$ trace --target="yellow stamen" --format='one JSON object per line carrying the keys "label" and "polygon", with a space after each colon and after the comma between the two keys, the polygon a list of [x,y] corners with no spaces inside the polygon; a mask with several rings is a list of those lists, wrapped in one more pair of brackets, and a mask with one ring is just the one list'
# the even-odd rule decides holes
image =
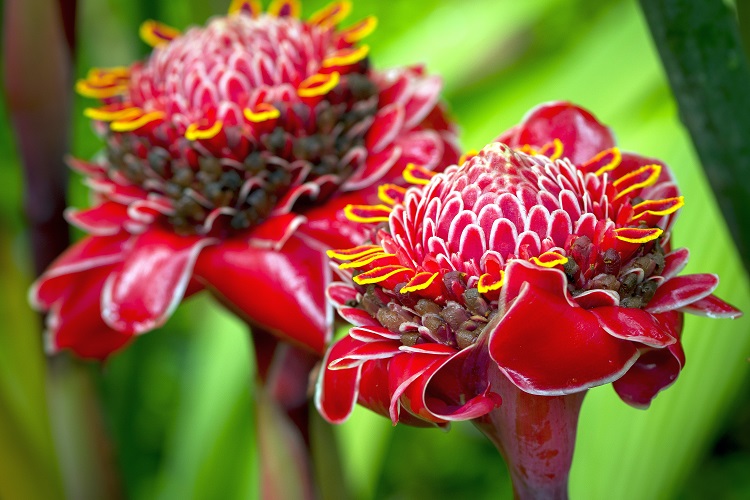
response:
{"label": "yellow stamen", "polygon": [[[568,258],[557,252],[549,251],[542,254],[538,257],[531,257],[531,261],[537,265],[543,267],[548,268],[552,268],[558,265],[564,265],[568,260]],[[551,259],[553,260],[546,260]]]}
{"label": "yellow stamen", "polygon": [[356,247],[344,249],[332,249],[327,251],[326,253],[329,258],[345,261],[355,260],[367,255],[374,253],[384,253],[383,248],[377,245],[361,245]]}
{"label": "yellow stamen", "polygon": [[608,171],[611,171],[615,169],[620,165],[622,157],[620,150],[616,146],[607,150],[602,151],[596,155],[590,160],[586,163],[593,163],[597,162],[601,160],[608,155],[611,154],[613,157],[609,162],[598,169],[595,173],[596,176],[599,176]]}
{"label": "yellow stamen", "polygon": [[[636,205],[633,208],[635,214],[633,220],[640,218],[648,214],[658,216],[662,216],[672,214],[684,206],[684,196],[678,196],[680,197],[669,198],[661,200],[647,200]],[[666,202],[673,203],[666,208],[661,210],[650,210],[648,209],[644,210],[642,209],[656,202]],[[640,210],[643,210],[641,213]]]}
{"label": "yellow stamen", "polygon": [[438,272],[434,272],[426,281],[412,285],[411,284],[415,279],[425,273],[420,273],[414,278],[405,286],[401,288],[400,293],[405,294],[411,292],[422,290],[428,288],[439,274]]}
{"label": "yellow stamen", "polygon": [[637,170],[623,176],[619,178],[612,183],[614,187],[617,187],[625,182],[637,177],[643,173],[648,171],[652,171],[647,178],[642,181],[629,186],[621,192],[619,192],[613,201],[618,199],[635,190],[638,189],[653,185],[659,178],[661,171],[661,165],[657,164],[653,164],[651,165],[647,165]]}
{"label": "yellow stamen", "polygon": [[115,121],[110,124],[111,130],[115,132],[127,132],[136,130],[151,122],[164,118],[164,113],[160,111],[155,111],[153,112],[147,113],[134,120],[127,120]]}
{"label": "yellow stamen", "polygon": [[312,14],[308,20],[309,24],[319,25],[326,27],[332,27],[338,24],[350,14],[352,7],[351,1],[340,1],[338,2],[334,2],[324,7],[318,11]]}
{"label": "yellow stamen", "polygon": [[[420,166],[418,166],[412,163],[408,163],[402,174],[405,181],[411,184],[420,185],[424,185],[429,184],[429,180],[437,174]],[[416,172],[428,178],[422,178],[415,176],[415,172]]]}
{"label": "yellow stamen", "polygon": [[[412,270],[403,266],[397,265],[393,265],[389,266],[385,266],[371,270],[353,277],[354,282],[361,285],[383,282],[390,277],[399,273],[407,272]],[[378,274],[378,272],[382,272],[385,270],[389,270],[384,274]]]}
{"label": "yellow stamen", "polygon": [[[550,160],[554,161],[562,157],[564,148],[563,142],[556,138],[552,142],[544,145],[541,149],[538,154],[547,155]],[[548,154],[550,150],[552,150],[552,154]]]}
{"label": "yellow stamen", "polygon": [[193,123],[189,125],[185,133],[185,137],[189,140],[193,141],[199,139],[210,139],[216,136],[222,128],[223,124],[222,120],[218,120],[207,129],[201,129],[199,124]]}
{"label": "yellow stamen", "polygon": [[358,268],[369,264],[377,260],[384,258],[391,257],[395,257],[395,254],[382,253],[378,252],[378,253],[371,254],[357,260],[343,263],[338,267],[341,269]]}
{"label": "yellow stamen", "polygon": [[252,13],[254,17],[258,15],[262,10],[261,3],[257,0],[232,0],[228,12],[230,15],[242,13],[243,10],[247,10]]}
{"label": "yellow stamen", "polygon": [[472,149],[465,153],[460,156],[458,163],[458,165],[461,165],[470,159],[478,154],[478,150]]}
{"label": "yellow stamen", "polygon": [[329,74],[322,74],[320,73],[313,75],[302,82],[297,90],[298,95],[301,97],[312,97],[326,94],[335,87],[339,83],[340,77],[339,72],[333,72]]}
{"label": "yellow stamen", "polygon": [[267,103],[261,103],[256,107],[256,111],[246,108],[242,111],[245,117],[249,122],[258,123],[278,118],[280,114],[279,110]]}
{"label": "yellow stamen", "polygon": [[406,189],[400,186],[393,184],[383,184],[378,187],[378,198],[385,203],[389,205],[396,205],[397,200],[392,197],[388,195],[388,191],[393,190],[405,195]]}
{"label": "yellow stamen", "polygon": [[268,14],[275,16],[280,16],[285,9],[290,13],[288,15],[295,18],[299,18],[301,11],[301,3],[297,0],[273,0],[268,8]]}
{"label": "yellow stamen", "polygon": [[349,43],[354,43],[363,39],[372,33],[377,26],[378,22],[377,18],[374,16],[368,16],[368,17],[357,23],[345,29],[341,33],[344,40]]}
{"label": "yellow stamen", "polygon": [[142,40],[150,46],[155,47],[168,43],[172,40],[180,35],[180,31],[175,28],[153,20],[147,20],[141,24],[139,34]]}
{"label": "yellow stamen", "polygon": [[75,89],[77,93],[85,97],[101,99],[112,97],[126,93],[128,89],[128,85],[125,83],[118,83],[120,84],[111,83],[105,86],[99,86],[90,84],[88,80],[77,80]]}
{"label": "yellow stamen", "polygon": [[491,291],[499,290],[504,284],[505,272],[502,270],[500,270],[500,279],[491,283],[487,286],[486,281],[493,278],[490,274],[486,273],[481,276],[477,284],[477,288],[479,292],[485,294]]}
{"label": "yellow stamen", "polygon": [[[663,234],[663,230],[659,228],[648,228],[644,229],[636,228],[620,228],[614,230],[617,239],[623,241],[630,243],[635,243],[640,244],[649,242],[658,238]],[[627,236],[623,236],[619,234],[621,232],[633,232],[637,234],[642,234],[642,236],[637,237]]]}
{"label": "yellow stamen", "polygon": [[342,54],[330,56],[324,59],[322,63],[322,67],[349,66],[354,64],[364,59],[369,53],[369,45],[363,45],[355,50],[347,50]]}
{"label": "yellow stamen", "polygon": [[86,108],[83,113],[83,115],[93,120],[104,121],[112,121],[133,119],[144,114],[143,110],[136,107],[132,107],[115,110],[113,111],[109,110],[106,108]]}
{"label": "yellow stamen", "polygon": [[[387,222],[389,218],[388,214],[390,214],[391,208],[385,205],[355,205],[349,204],[344,209],[344,213],[347,219],[354,222],[365,223],[372,223]],[[380,215],[371,215],[363,216],[356,213],[355,210],[360,210],[366,213],[369,211],[375,213],[380,212]]]}

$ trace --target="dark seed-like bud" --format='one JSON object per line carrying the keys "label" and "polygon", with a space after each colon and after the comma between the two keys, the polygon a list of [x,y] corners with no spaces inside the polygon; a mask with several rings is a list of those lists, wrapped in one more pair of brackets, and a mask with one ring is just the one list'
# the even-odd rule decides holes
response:
{"label": "dark seed-like bud", "polygon": [[401,339],[402,344],[407,346],[411,346],[415,345],[420,338],[420,334],[415,331],[410,332],[406,332],[401,334]]}
{"label": "dark seed-like bud", "polygon": [[217,158],[211,157],[205,157],[201,156],[197,158],[200,170],[204,175],[206,177],[206,181],[209,181],[218,179],[222,172],[221,164]]}
{"label": "dark seed-like bud", "polygon": [[441,307],[433,301],[426,299],[420,299],[416,304],[414,308],[415,311],[422,316],[430,313],[437,314],[441,311]]}
{"label": "dark seed-like bud", "polygon": [[284,131],[281,127],[276,127],[271,133],[267,135],[262,139],[269,151],[275,154],[281,153],[286,144],[286,135]]}
{"label": "dark seed-like bud", "polygon": [[255,175],[265,169],[266,163],[262,156],[259,152],[253,152],[246,157],[243,163],[246,170],[252,174]]}
{"label": "dark seed-like bud", "polygon": [[614,275],[608,274],[600,274],[592,279],[589,283],[587,287],[589,289],[599,289],[619,291],[621,284]]}
{"label": "dark seed-like bud", "polygon": [[607,274],[614,275],[618,274],[620,267],[621,259],[619,253],[615,249],[611,248],[604,252],[602,256],[603,266],[603,272]]}
{"label": "dark seed-like bud", "polygon": [[374,285],[369,285],[360,303],[361,307],[372,316],[375,317],[380,309],[384,307],[384,304],[378,297],[374,292]]}
{"label": "dark seed-like bud", "polygon": [[629,296],[633,294],[636,288],[638,279],[637,275],[634,273],[629,273],[620,278],[621,285],[619,292],[622,298],[624,296]]}
{"label": "dark seed-like bud", "polygon": [[220,180],[221,184],[227,189],[235,191],[239,190],[243,183],[243,179],[237,171],[232,169],[222,174]]}
{"label": "dark seed-like bud", "polygon": [[189,187],[192,183],[194,178],[194,174],[191,168],[179,168],[174,171],[172,178],[172,182],[184,188]]}
{"label": "dark seed-like bud", "polygon": [[429,313],[424,315],[422,319],[422,324],[427,328],[434,334],[437,334],[440,328],[444,327],[446,323],[438,314],[433,313]]}
{"label": "dark seed-like bud", "polygon": [[652,299],[658,287],[657,283],[652,280],[645,280],[638,288],[643,301],[644,306]]}
{"label": "dark seed-like bud", "polygon": [[454,332],[460,328],[461,324],[470,318],[470,314],[459,304],[457,302],[449,301],[443,309],[440,315],[448,324]]}
{"label": "dark seed-like bud", "polygon": [[578,275],[580,268],[576,261],[572,258],[569,258],[563,266],[564,273],[565,273],[567,278],[571,281],[575,281]]}
{"label": "dark seed-like bud", "polygon": [[652,275],[656,268],[657,264],[653,257],[649,254],[650,255],[645,255],[636,259],[633,266],[643,269],[645,278]]}
{"label": "dark seed-like bud", "polygon": [[631,297],[626,297],[620,300],[620,307],[633,308],[643,308],[643,303],[642,298],[638,296]]}
{"label": "dark seed-like bud", "polygon": [[247,213],[240,211],[232,217],[230,224],[232,228],[239,230],[249,228],[251,223]]}
{"label": "dark seed-like bud", "polygon": [[480,294],[477,288],[470,288],[465,291],[463,295],[466,306],[471,313],[484,318],[489,312],[489,307],[487,303]]}
{"label": "dark seed-like bud", "polygon": [[391,303],[386,307],[380,308],[377,312],[377,318],[380,323],[394,333],[400,333],[399,326],[410,319],[402,313],[391,308],[390,306],[401,307]]}
{"label": "dark seed-like bud", "polygon": [[459,348],[463,349],[471,345],[475,342],[482,330],[474,321],[465,321],[458,330],[455,335],[456,342]]}

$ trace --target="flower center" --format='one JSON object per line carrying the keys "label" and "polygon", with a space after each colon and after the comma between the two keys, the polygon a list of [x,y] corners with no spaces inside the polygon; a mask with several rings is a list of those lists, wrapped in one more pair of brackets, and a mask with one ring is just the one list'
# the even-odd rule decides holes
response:
{"label": "flower center", "polygon": [[[354,270],[353,279],[362,297],[351,306],[361,307],[392,332],[401,334],[403,344],[430,341],[463,348],[474,343],[498,309],[507,265],[514,260],[528,261],[541,268],[555,269],[567,275],[568,291],[573,300],[587,292],[598,290],[616,293],[622,307],[644,308],[654,295],[666,261],[659,240],[672,214],[683,205],[682,197],[648,200],[640,196],[650,194],[649,188],[658,184],[661,165],[628,166],[617,172],[622,157],[616,148],[602,153],[584,165],[516,152],[496,142],[462,165],[450,168],[430,180],[417,180],[426,187],[404,193],[385,185],[380,194],[385,206],[348,206],[347,213],[352,220],[381,222],[376,244],[329,252],[329,256],[345,262],[339,267]],[[604,297],[594,294],[594,303]]]}
{"label": "flower center", "polygon": [[116,182],[138,185],[159,201],[166,219],[179,233],[224,236],[259,224],[271,216],[324,201],[355,171],[363,166],[366,158],[365,138],[378,107],[378,87],[368,74],[367,47],[355,48],[332,27],[311,24],[292,17],[235,15],[212,20],[205,28],[192,28],[185,34],[157,47],[149,59],[132,67],[123,92],[103,99],[107,106],[91,112],[92,117],[111,124],[98,123],[106,142],[109,176]]}

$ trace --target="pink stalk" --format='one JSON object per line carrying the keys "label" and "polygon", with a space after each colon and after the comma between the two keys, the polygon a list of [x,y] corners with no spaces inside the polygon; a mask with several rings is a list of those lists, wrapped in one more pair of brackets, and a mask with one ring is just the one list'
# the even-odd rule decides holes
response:
{"label": "pink stalk", "polygon": [[493,442],[505,459],[512,480],[515,498],[522,500],[568,499],[568,478],[573,456],[578,418],[585,391],[561,396],[540,396],[524,392],[510,382],[494,363],[489,363],[492,388],[503,397],[502,405],[483,417],[474,421],[475,425]]}

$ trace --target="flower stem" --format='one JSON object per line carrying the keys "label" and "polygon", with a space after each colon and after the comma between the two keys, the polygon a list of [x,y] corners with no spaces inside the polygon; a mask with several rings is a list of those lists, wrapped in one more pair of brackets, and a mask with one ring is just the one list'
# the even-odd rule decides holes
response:
{"label": "flower stem", "polygon": [[494,363],[490,363],[490,382],[494,390],[503,397],[502,405],[487,415],[474,421],[475,425],[495,444],[507,463],[514,489],[514,497],[521,500],[538,499],[568,499],[568,478],[574,450],[578,418],[585,391],[564,396],[540,396],[524,392],[510,382],[506,376],[498,370]]}

